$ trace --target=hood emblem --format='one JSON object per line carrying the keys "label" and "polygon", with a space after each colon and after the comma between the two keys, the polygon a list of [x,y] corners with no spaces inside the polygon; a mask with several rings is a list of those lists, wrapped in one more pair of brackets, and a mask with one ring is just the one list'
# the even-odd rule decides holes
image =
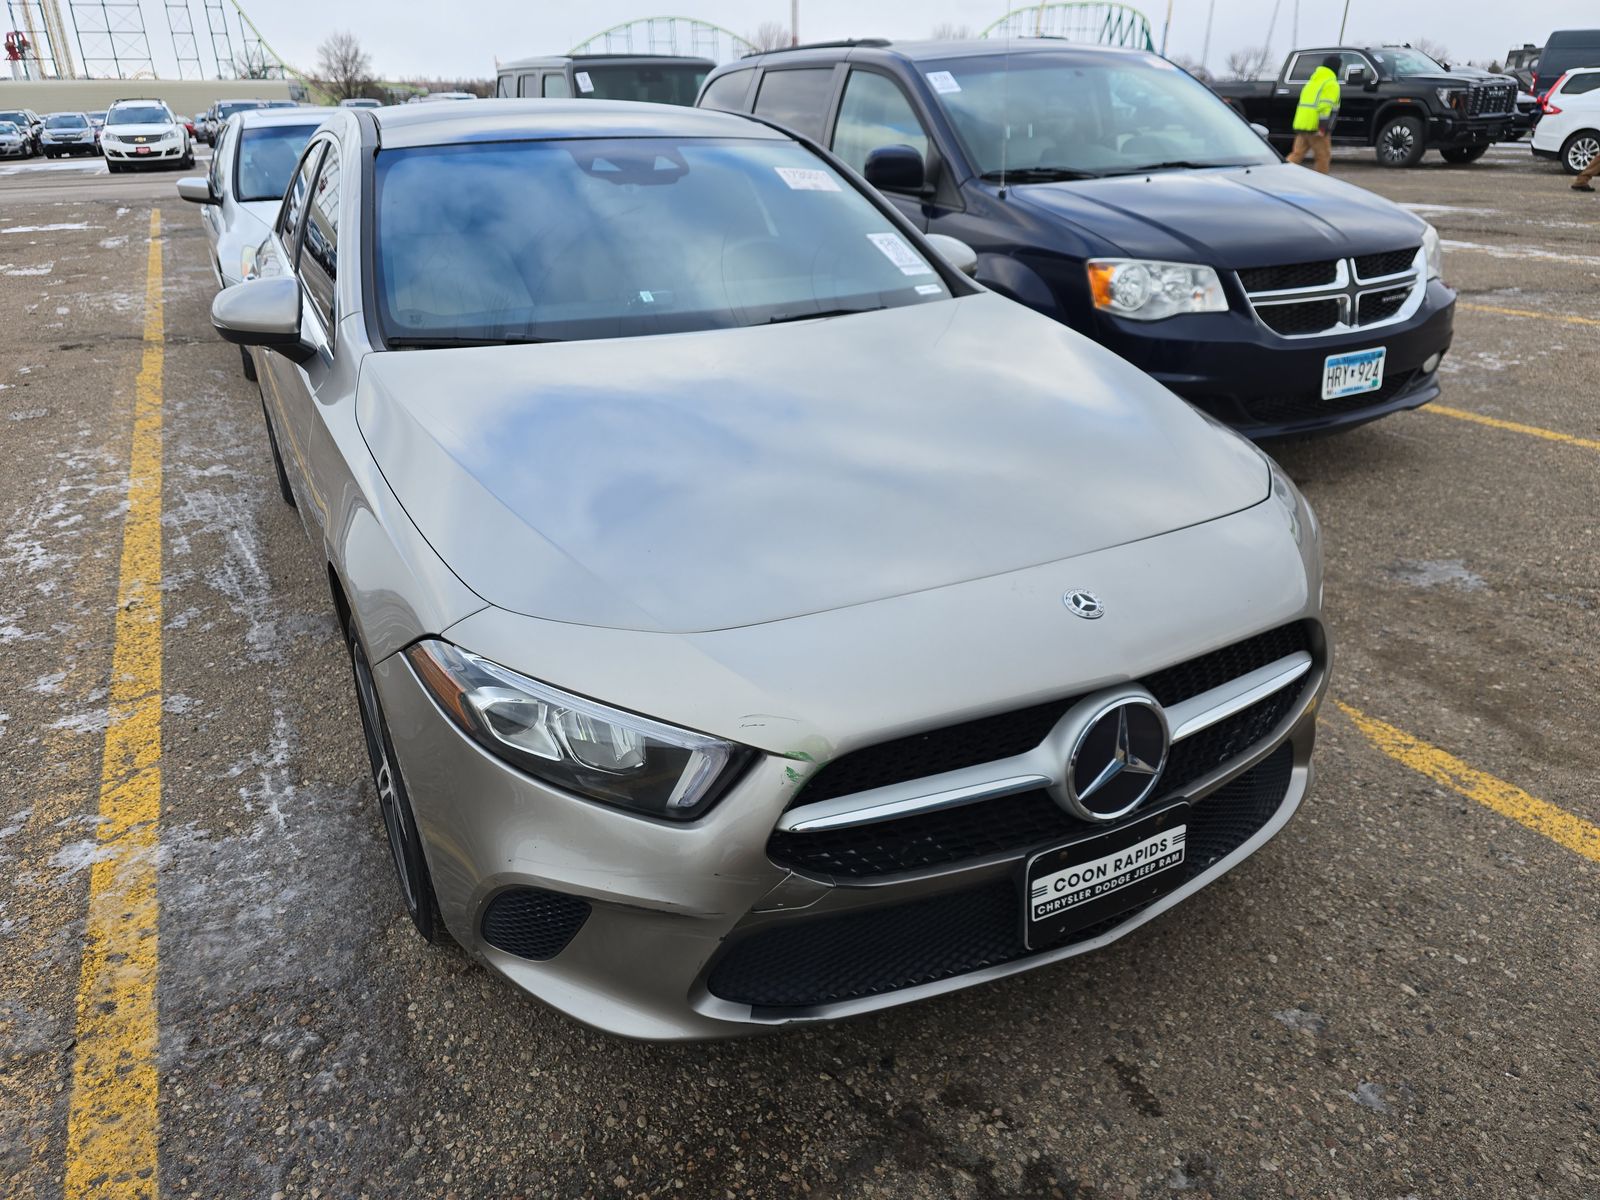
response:
{"label": "hood emblem", "polygon": [[1080,618],[1091,620],[1104,616],[1105,608],[1100,599],[1092,592],[1080,589],[1072,589],[1063,594],[1063,602],[1067,609]]}

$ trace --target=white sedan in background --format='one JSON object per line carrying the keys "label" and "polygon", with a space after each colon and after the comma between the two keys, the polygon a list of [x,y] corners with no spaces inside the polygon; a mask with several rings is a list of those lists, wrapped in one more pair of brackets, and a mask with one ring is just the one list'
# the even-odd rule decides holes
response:
{"label": "white sedan in background", "polygon": [[[219,128],[209,175],[180,179],[176,184],[180,197],[202,206],[202,221],[211,250],[211,264],[220,289],[242,282],[250,272],[256,249],[267,236],[304,147],[326,116],[326,110],[277,108],[237,111]],[[255,379],[252,361],[246,353],[243,357],[246,378]]]}
{"label": "white sedan in background", "polygon": [[1569,174],[1579,174],[1600,152],[1600,67],[1575,69],[1566,73],[1542,100],[1543,114],[1534,130],[1532,151],[1535,156],[1558,160]]}

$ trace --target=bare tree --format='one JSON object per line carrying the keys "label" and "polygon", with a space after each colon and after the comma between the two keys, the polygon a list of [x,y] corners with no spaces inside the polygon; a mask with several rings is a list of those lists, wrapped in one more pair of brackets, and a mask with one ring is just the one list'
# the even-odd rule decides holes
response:
{"label": "bare tree", "polygon": [[317,51],[318,72],[322,85],[335,101],[365,96],[372,83],[370,58],[352,33],[336,32],[322,42]]}
{"label": "bare tree", "polygon": [[932,40],[938,41],[961,40],[969,40],[976,36],[971,26],[965,25],[958,25],[947,22],[936,25],[931,34]]}
{"label": "bare tree", "polygon": [[1447,47],[1441,43],[1425,37],[1412,40],[1411,46],[1415,49],[1442,63],[1448,62],[1450,55]]}
{"label": "bare tree", "polygon": [[281,68],[267,56],[265,50],[259,46],[247,47],[235,58],[233,65],[235,77],[240,79],[255,80],[278,78],[282,76]]}
{"label": "bare tree", "polygon": [[1262,78],[1272,60],[1270,47],[1265,46],[1243,48],[1230,52],[1225,59],[1225,71],[1227,78],[1234,80],[1250,80]]}
{"label": "bare tree", "polygon": [[1174,55],[1169,59],[1172,63],[1190,74],[1200,81],[1208,83],[1212,81],[1212,76],[1209,71],[1198,59],[1182,55]]}
{"label": "bare tree", "polygon": [[790,46],[793,39],[787,27],[780,22],[768,20],[761,23],[746,39],[759,51],[768,51]]}

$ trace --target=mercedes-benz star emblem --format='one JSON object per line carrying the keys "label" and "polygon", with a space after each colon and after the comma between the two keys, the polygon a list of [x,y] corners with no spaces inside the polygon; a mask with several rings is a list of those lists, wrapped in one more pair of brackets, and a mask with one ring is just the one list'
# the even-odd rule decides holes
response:
{"label": "mercedes-benz star emblem", "polygon": [[1157,784],[1168,751],[1169,735],[1165,716],[1154,699],[1140,693],[1113,698],[1095,712],[1080,731],[1070,754],[1064,789],[1068,807],[1078,815],[1093,821],[1111,821],[1130,813],[1146,799]]}
{"label": "mercedes-benz star emblem", "polygon": [[1101,618],[1106,610],[1099,598],[1092,592],[1080,589],[1074,589],[1066,592],[1063,597],[1063,603],[1076,616],[1091,620]]}

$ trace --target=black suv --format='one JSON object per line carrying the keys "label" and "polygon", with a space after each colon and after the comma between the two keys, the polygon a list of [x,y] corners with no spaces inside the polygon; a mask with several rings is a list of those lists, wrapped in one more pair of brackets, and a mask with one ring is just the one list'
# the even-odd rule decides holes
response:
{"label": "black suv", "polygon": [[1437,369],[1451,341],[1455,294],[1439,280],[1439,241],[1430,225],[1370,191],[1285,163],[1243,120],[1190,75],[1151,53],[1032,39],[1006,46],[982,41],[900,44],[878,40],[797,48],[727,63],[708,77],[697,104],[766,118],[826,147],[880,190],[921,230],[962,240],[978,252],[978,281],[1097,340],[1203,409],[1256,439],[1347,426],[1426,403],[1438,395]]}

